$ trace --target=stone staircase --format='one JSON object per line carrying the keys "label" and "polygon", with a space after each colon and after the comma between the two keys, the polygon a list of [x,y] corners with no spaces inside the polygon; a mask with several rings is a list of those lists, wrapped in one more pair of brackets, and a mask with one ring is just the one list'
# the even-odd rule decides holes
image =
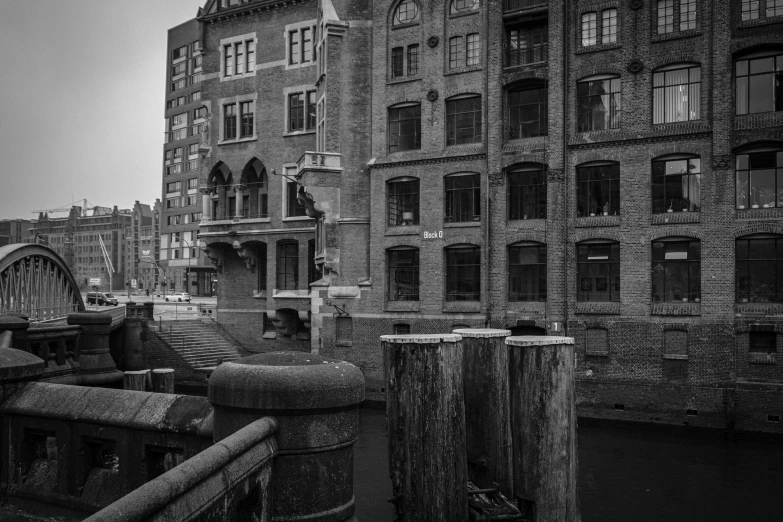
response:
{"label": "stone staircase", "polygon": [[221,361],[226,362],[237,359],[240,355],[236,348],[222,337],[214,330],[200,321],[184,321],[180,320],[162,324],[157,335],[189,365],[194,368],[215,366]]}

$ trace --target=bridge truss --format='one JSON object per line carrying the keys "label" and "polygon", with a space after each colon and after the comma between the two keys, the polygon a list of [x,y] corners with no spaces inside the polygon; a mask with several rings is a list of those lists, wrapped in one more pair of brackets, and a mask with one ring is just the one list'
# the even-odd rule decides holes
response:
{"label": "bridge truss", "polygon": [[16,312],[27,315],[31,321],[50,321],[64,318],[70,313],[84,311],[84,304],[78,287],[70,271],[61,257],[50,248],[36,244],[13,244],[0,247],[0,313]]}

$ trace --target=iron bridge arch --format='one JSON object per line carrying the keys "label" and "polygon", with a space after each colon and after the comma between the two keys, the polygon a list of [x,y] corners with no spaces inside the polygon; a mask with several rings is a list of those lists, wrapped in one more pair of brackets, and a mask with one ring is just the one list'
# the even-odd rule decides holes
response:
{"label": "iron bridge arch", "polygon": [[62,258],[49,247],[36,244],[13,244],[0,247],[0,313],[16,312],[27,315],[31,321],[49,321],[64,318],[70,313],[84,311],[84,305],[80,291],[70,271]]}

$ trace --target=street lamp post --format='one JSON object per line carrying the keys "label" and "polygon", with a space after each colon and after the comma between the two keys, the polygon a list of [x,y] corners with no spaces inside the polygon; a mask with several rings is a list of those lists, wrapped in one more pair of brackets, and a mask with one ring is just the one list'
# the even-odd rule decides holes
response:
{"label": "street lamp post", "polygon": [[154,265],[157,269],[160,277],[162,278],[162,282],[161,286],[163,289],[163,293],[164,299],[166,294],[166,285],[165,287],[166,280],[165,275],[162,269],[155,259],[151,256],[143,255],[138,258],[146,258],[150,260]]}

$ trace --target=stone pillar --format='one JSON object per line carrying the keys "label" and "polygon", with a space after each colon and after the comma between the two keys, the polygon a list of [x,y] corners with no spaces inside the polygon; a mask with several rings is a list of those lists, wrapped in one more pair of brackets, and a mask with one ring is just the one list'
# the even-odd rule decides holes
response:
{"label": "stone pillar", "polygon": [[504,339],[512,334],[509,330],[497,329],[458,329],[453,332],[462,336],[467,459],[469,479],[480,488],[491,488],[497,483],[501,492],[510,499],[512,494],[512,459],[508,399],[508,350]]}
{"label": "stone pillar", "polygon": [[0,404],[2,403],[28,382],[38,381],[44,373],[45,363],[41,358],[24,351],[12,348],[9,334],[0,334]]}
{"label": "stone pillar", "polygon": [[395,509],[394,520],[404,522],[452,522],[468,520],[466,437],[463,381],[463,355],[460,335],[450,334],[381,336],[387,387],[386,396],[387,426],[389,450],[389,470],[392,483],[392,499]]}
{"label": "stone pillar", "polygon": [[152,370],[152,392],[174,394],[174,369],[162,368],[164,369],[156,369]]}
{"label": "stone pillar", "polygon": [[234,185],[233,188],[235,194],[236,204],[236,214],[233,218],[236,222],[244,218],[243,210],[244,206],[244,185]]}
{"label": "stone pillar", "polygon": [[580,520],[577,493],[577,468],[576,409],[573,338],[549,336],[519,336],[506,338],[505,342],[508,347],[510,410],[513,456],[513,480],[514,496],[520,499],[520,509],[529,519],[539,522],[576,522]]}
{"label": "stone pillar", "polygon": [[214,408],[214,441],[219,441],[261,417],[274,416],[279,424],[277,439],[279,451],[273,465],[273,499],[272,516],[274,521],[354,521],[353,470],[353,446],[358,436],[359,407],[364,398],[364,378],[360,370],[353,364],[303,352],[273,352],[251,356],[219,365],[209,377],[208,397]]}
{"label": "stone pillar", "polygon": [[202,196],[202,218],[201,222],[209,222],[212,218],[211,213],[212,209],[210,189],[203,187],[199,189]]}
{"label": "stone pillar", "polygon": [[110,355],[109,338],[112,317],[107,314],[93,312],[69,313],[67,320],[68,324],[82,326],[82,332],[79,339],[80,351],[79,359],[81,384],[87,386],[102,386],[122,381],[123,373],[116,368],[115,362]]}
{"label": "stone pillar", "polygon": [[7,331],[12,331],[12,347],[18,350],[29,351],[27,340],[27,333],[29,326],[29,322],[26,316],[22,316],[11,313],[0,316],[0,332]]}

